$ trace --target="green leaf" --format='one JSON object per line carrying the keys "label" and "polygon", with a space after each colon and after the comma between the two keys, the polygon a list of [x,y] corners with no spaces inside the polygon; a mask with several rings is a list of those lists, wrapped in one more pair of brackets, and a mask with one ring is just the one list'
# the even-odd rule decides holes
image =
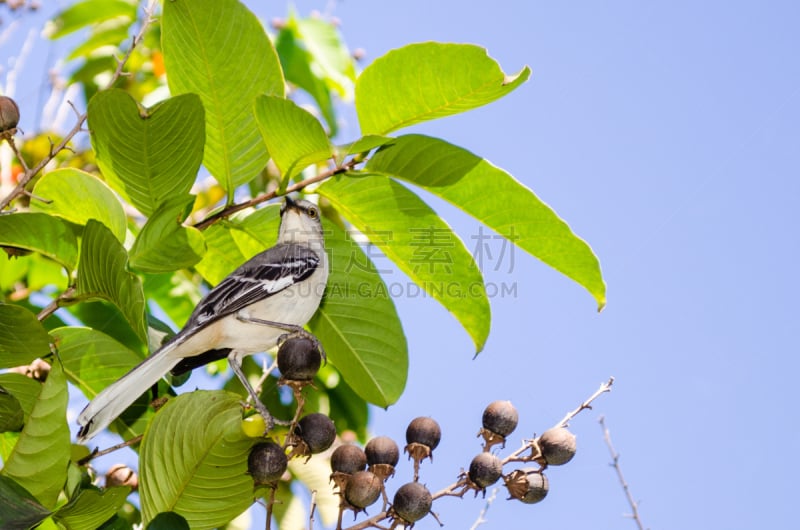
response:
{"label": "green leaf", "polygon": [[36,380],[18,373],[5,373],[0,375],[0,386],[16,398],[20,404],[24,417],[24,421],[27,421],[33,409],[37,399],[41,391],[42,384]]}
{"label": "green leaf", "polygon": [[148,530],[190,530],[189,525],[185,518],[174,512],[162,512],[155,516],[146,528]]}
{"label": "green leaf", "polygon": [[306,91],[315,101],[327,123],[331,138],[337,134],[338,128],[330,90],[322,78],[315,74],[313,66],[314,60],[310,53],[304,48],[291,22],[281,29],[275,39],[275,47],[279,57],[283,71],[287,81]]}
{"label": "green leaf", "polygon": [[124,242],[126,231],[126,217],[122,205],[109,187],[95,176],[75,168],[65,168],[52,171],[41,177],[34,189],[34,194],[52,202],[31,201],[31,209],[56,216],[79,225],[85,225],[89,219],[95,219],[108,227],[119,241]]}
{"label": "green leaf", "polygon": [[0,385],[0,433],[5,432],[15,432],[22,429],[24,422],[24,413],[21,405],[18,399]]}
{"label": "green leaf", "polygon": [[50,338],[47,332],[35,315],[23,307],[16,305],[0,303],[0,369],[30,364],[34,359],[47,355],[50,350]]}
{"label": "green leaf", "polygon": [[11,530],[25,530],[32,528],[49,516],[51,512],[43,506],[23,487],[10,478],[0,474],[0,528]]}
{"label": "green leaf", "polygon": [[364,70],[357,80],[355,102],[362,134],[383,134],[418,123],[459,113],[487,104],[511,92],[528,79],[531,73],[528,66],[513,76],[507,76],[495,60],[489,57],[485,49],[471,44],[448,44],[428,42],[408,45],[392,51],[377,59]]}
{"label": "green leaf", "polygon": [[201,100],[196,94],[178,95],[162,102],[149,109],[142,109],[127,92],[117,89],[99,91],[89,102],[87,114],[93,147],[97,155],[97,162],[109,184],[127,200],[143,213],[148,216],[170,197],[187,194],[195,180],[203,158],[204,144],[204,112]]}
{"label": "green leaf", "polygon": [[226,276],[244,262],[258,253],[276,244],[280,220],[280,207],[276,205],[271,205],[255,211],[244,217],[237,217],[211,226],[204,233],[208,247],[208,251],[196,268],[207,281],[213,285],[217,284]]}
{"label": "green leaf", "polygon": [[69,270],[73,270],[77,262],[77,239],[71,227],[62,220],[44,213],[23,212],[0,216],[0,245],[24,249],[40,253],[56,261]]}
{"label": "green leaf", "polygon": [[155,302],[167,315],[174,323],[179,324],[185,323],[202,297],[199,287],[200,281],[196,277],[194,281],[184,273],[178,272],[170,274],[144,275],[144,288],[151,303]]}
{"label": "green leaf", "polygon": [[194,391],[170,400],[155,416],[142,441],[140,449],[140,496],[144,522],[148,522],[161,512],[173,511],[184,517],[192,529],[205,529],[224,525],[244,511],[253,501],[253,480],[247,473],[247,460],[250,449],[258,440],[246,438],[241,428],[241,396],[223,391]]}
{"label": "green leaf", "polygon": [[299,36],[304,46],[310,53],[314,60],[313,67],[321,72],[321,76],[328,86],[337,91],[340,97],[346,101],[352,98],[353,85],[356,79],[355,65],[352,55],[346,46],[337,27],[331,22],[317,17],[299,18],[294,17],[289,23],[294,25]]}
{"label": "green leaf", "polygon": [[53,516],[56,521],[70,530],[94,530],[101,527],[103,523],[113,517],[125,502],[130,491],[130,487],[112,487],[101,492],[95,489],[83,489],[65,505],[58,510]]}
{"label": "green leaf", "polygon": [[191,267],[198,263],[206,251],[204,238],[201,232],[194,227],[181,225],[189,214],[196,198],[192,195],[179,195],[167,199],[155,211],[140,232],[130,252],[130,267],[146,272],[168,272]]}
{"label": "green leaf", "polygon": [[309,165],[324,161],[332,156],[332,147],[320,122],[312,115],[290,100],[275,96],[263,95],[255,100],[255,117],[267,148],[286,182]]}
{"label": "green leaf", "polygon": [[67,467],[70,455],[70,435],[66,420],[66,413],[68,397],[66,381],[63,370],[58,363],[54,363],[29,418],[12,452],[0,473],[14,480],[28,491],[46,508],[54,507],[67,476]]}
{"label": "green leaf", "polygon": [[[488,335],[490,322],[490,308],[481,273],[463,242],[437,214],[414,193],[386,176],[374,174],[345,174],[328,181],[317,189],[318,193],[326,197],[358,230],[362,232],[416,284],[439,302],[455,316],[472,338],[477,352],[481,351]],[[370,297],[389,296],[385,293],[372,293]]]}
{"label": "green leaf", "polygon": [[78,271],[76,294],[78,299],[99,298],[110,301],[120,309],[139,338],[146,344],[145,301],[141,281],[137,276],[127,271],[127,254],[124,248],[105,226],[91,219],[86,226],[81,245],[81,265]]}
{"label": "green leaf", "polygon": [[253,105],[257,95],[266,94],[284,96],[284,81],[277,55],[261,24],[254,14],[237,0],[217,0],[204,2],[163,2],[162,31],[162,46],[169,89],[174,94],[192,92],[200,95],[205,109],[206,131],[206,145],[203,163],[226,191],[231,202],[235,188],[256,176],[265,166],[269,157],[258,130],[253,113]]}
{"label": "green leaf", "polygon": [[353,142],[335,148],[335,155],[338,161],[342,161],[348,156],[366,153],[374,149],[388,144],[393,142],[393,138],[389,137],[374,135],[367,135]]}
{"label": "green leaf", "polygon": [[[60,357],[67,377],[88,399],[92,399],[107,386],[116,381],[141,361],[143,357],[105,334],[89,328],[73,327],[64,327],[52,332],[58,344]],[[114,430],[127,440],[142,433],[152,415],[149,411],[149,394],[146,389],[142,389],[143,395],[114,422]]]}
{"label": "green leaf", "polygon": [[129,38],[130,21],[121,20],[119,24],[108,27],[104,26],[83,41],[66,56],[66,60],[70,61],[76,59],[88,56],[99,49],[107,46],[118,49],[123,41]]}
{"label": "green leaf", "polygon": [[119,17],[132,21],[136,19],[136,13],[137,3],[123,0],[86,0],[74,4],[57,15],[53,18],[51,27],[48,32],[48,36],[52,39],[57,39],[88,26],[114,18]]}
{"label": "green leaf", "polygon": [[323,344],[330,359],[356,394],[373,404],[384,407],[396,402],[404,390],[407,379],[408,365],[407,344],[397,312],[386,285],[370,260],[357,244],[343,231],[330,222],[325,222],[325,245],[330,257],[330,269],[328,282],[320,308],[309,323],[309,328]]}
{"label": "green leaf", "polygon": [[598,260],[589,245],[572,232],[568,225],[530,190],[506,172],[468,151],[439,139],[420,135],[408,135],[397,138],[394,144],[376,153],[367,165],[367,169],[397,177],[417,185],[455,205],[524,250],[583,286],[595,299],[600,309],[605,305],[605,285]]}

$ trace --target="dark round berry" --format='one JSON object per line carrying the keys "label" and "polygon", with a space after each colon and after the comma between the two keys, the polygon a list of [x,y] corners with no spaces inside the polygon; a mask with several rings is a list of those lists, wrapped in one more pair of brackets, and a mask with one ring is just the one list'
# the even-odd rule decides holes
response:
{"label": "dark round berry", "polygon": [[288,458],[283,448],[274,442],[263,442],[257,444],[252,448],[248,457],[248,472],[253,478],[257,486],[258,485],[274,484],[283,474],[287,468]]}
{"label": "dark round berry", "polygon": [[386,436],[379,436],[372,439],[366,444],[365,449],[368,464],[371,466],[382,464],[386,464],[395,467],[399,460],[399,448],[395,441]]}
{"label": "dark round berry", "polygon": [[548,465],[563,465],[570,461],[576,454],[576,436],[566,428],[562,427],[556,427],[547,430],[541,435],[537,441],[538,446],[541,453],[541,459]]}
{"label": "dark round berry", "polygon": [[502,476],[502,461],[496,456],[487,452],[481,452],[474,458],[470,464],[468,475],[470,480],[478,487],[483,489],[495,483]]}
{"label": "dark round berry", "polygon": [[313,379],[320,367],[322,358],[320,353],[313,341],[305,337],[291,337],[284,341],[280,346],[277,353],[277,364],[283,378],[287,380],[302,381],[307,381]]}
{"label": "dark round berry", "polygon": [[313,413],[305,416],[299,420],[297,425],[294,430],[294,435],[305,443],[308,449],[307,453],[303,452],[303,454],[316,454],[326,450],[333,444],[336,436],[336,430],[333,421],[325,415],[321,413]]}
{"label": "dark round berry", "polygon": [[345,491],[345,500],[352,506],[359,509],[363,509],[373,504],[380,497],[382,489],[382,480],[370,471],[358,471],[351,476],[347,483]]}
{"label": "dark round berry", "polygon": [[487,406],[483,413],[482,422],[483,428],[505,438],[514,431],[518,423],[518,413],[515,407],[508,401],[494,401]]}
{"label": "dark round berry", "polygon": [[394,513],[407,523],[413,523],[421,519],[430,512],[433,502],[431,493],[425,486],[418,482],[410,482],[400,487],[395,494],[392,507]]}
{"label": "dark round berry", "polygon": [[549,490],[549,482],[546,476],[541,473],[539,469],[530,468],[515,470],[504,478],[508,490],[511,497],[517,499],[526,504],[534,504],[543,500],[546,496]]}
{"label": "dark round berry", "polygon": [[438,423],[430,417],[418,417],[411,421],[406,430],[406,439],[408,444],[417,443],[428,447],[431,451],[437,447],[441,439],[441,429]]}
{"label": "dark round berry", "polygon": [[365,469],[367,465],[367,461],[365,453],[360,447],[352,444],[344,444],[335,449],[331,456],[331,467],[333,472],[352,474]]}

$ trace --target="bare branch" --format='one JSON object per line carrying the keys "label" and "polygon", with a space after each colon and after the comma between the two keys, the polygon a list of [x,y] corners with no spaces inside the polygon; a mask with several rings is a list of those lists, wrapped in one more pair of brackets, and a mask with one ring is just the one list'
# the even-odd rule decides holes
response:
{"label": "bare branch", "polygon": [[80,466],[84,465],[95,458],[108,454],[117,450],[137,444],[142,440],[143,435],[139,435],[131,439],[102,450],[96,448],[87,456],[79,460],[77,463]]}
{"label": "bare branch", "polygon": [[480,512],[477,519],[470,528],[470,530],[475,530],[480,526],[489,521],[484,517],[496,498],[500,488],[499,487],[495,487]]}
{"label": "bare branch", "polygon": [[612,459],[612,465],[614,468],[632,511],[630,516],[635,522],[639,530],[645,530],[645,528],[639,514],[638,504],[633,497],[628,484],[624,478],[619,462],[620,455],[616,451],[610,439],[610,433],[605,423],[605,418],[601,415],[599,422],[603,431],[603,437],[609,449]]}
{"label": "bare branch", "polygon": [[584,410],[591,409],[591,403],[602,394],[610,391],[614,381],[614,377],[610,377],[608,381],[602,384],[598,390],[577,408],[568,414],[558,423],[553,427],[567,427],[571,419]]}

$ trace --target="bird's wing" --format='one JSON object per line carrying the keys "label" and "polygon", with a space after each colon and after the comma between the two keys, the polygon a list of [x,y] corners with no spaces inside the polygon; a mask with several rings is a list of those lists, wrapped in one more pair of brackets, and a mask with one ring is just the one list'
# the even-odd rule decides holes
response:
{"label": "bird's wing", "polygon": [[237,312],[249,305],[273,295],[309,277],[320,264],[320,256],[308,247],[292,244],[279,244],[257,255],[234,271],[208,293],[199,303],[184,329],[188,331],[209,322]]}

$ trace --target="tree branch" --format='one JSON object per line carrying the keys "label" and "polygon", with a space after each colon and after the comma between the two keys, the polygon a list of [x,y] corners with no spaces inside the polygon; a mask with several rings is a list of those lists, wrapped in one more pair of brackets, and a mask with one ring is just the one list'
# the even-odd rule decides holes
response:
{"label": "tree branch", "polygon": [[628,484],[624,478],[619,462],[620,455],[616,451],[612,444],[610,437],[610,433],[605,423],[605,418],[601,415],[599,422],[603,431],[603,436],[612,457],[612,466],[615,470],[620,483],[622,487],[632,511],[629,517],[634,520],[639,530],[646,530],[639,515],[638,504],[633,497]]}

